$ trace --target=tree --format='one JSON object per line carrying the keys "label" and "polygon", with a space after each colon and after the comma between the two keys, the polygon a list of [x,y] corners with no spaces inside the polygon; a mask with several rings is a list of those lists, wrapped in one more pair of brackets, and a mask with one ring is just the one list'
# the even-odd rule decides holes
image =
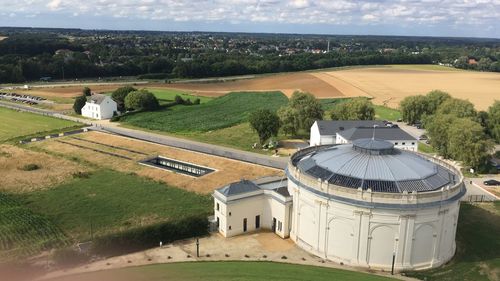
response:
{"label": "tree", "polygon": [[86,96],[91,96],[91,89],[88,87],[84,87],[82,91],[83,95]]}
{"label": "tree", "polygon": [[420,95],[415,96],[409,96],[403,99],[400,103],[400,108],[402,115],[403,120],[410,124],[414,124],[418,121],[421,121],[424,116],[428,114],[428,109],[429,109],[427,97]]}
{"label": "tree", "polygon": [[372,102],[367,99],[363,98],[355,99],[342,103],[336,106],[331,113],[331,120],[373,120],[375,117],[375,110]]}
{"label": "tree", "polygon": [[427,114],[434,114],[442,103],[447,100],[451,98],[451,96],[447,93],[443,91],[439,90],[434,90],[426,94],[426,96],[428,109],[427,110]]}
{"label": "tree", "polygon": [[262,144],[272,136],[277,136],[278,132],[280,128],[280,120],[277,114],[267,109],[263,109],[252,112],[249,117],[249,121],[251,126],[257,133],[259,137],[260,144]]}
{"label": "tree", "polygon": [[158,109],[159,105],[157,98],[150,92],[146,90],[140,90],[138,91],[134,91],[129,93],[125,98],[125,107],[130,110],[138,110],[145,111]]}
{"label": "tree", "polygon": [[117,89],[112,93],[111,98],[117,103],[118,111],[122,112],[125,111],[125,100],[126,96],[131,92],[136,91],[138,90],[131,86],[125,86]]}
{"label": "tree", "polygon": [[296,91],[293,94],[287,106],[281,108],[278,112],[285,134],[291,133],[292,134],[296,134],[300,129],[308,131],[312,125],[317,120],[323,120],[323,110],[319,101],[314,96],[309,93],[307,93]]}
{"label": "tree", "polygon": [[83,107],[84,107],[87,100],[86,96],[84,95],[82,95],[76,98],[74,103],[73,108],[75,112],[76,113],[80,115],[81,115],[81,111]]}
{"label": "tree", "polygon": [[449,153],[454,159],[462,161],[466,165],[476,169],[488,159],[490,153],[493,148],[493,142],[489,139],[486,138],[483,128],[480,124],[468,118],[456,118],[449,126],[448,130],[449,144]]}
{"label": "tree", "polygon": [[286,135],[296,135],[299,129],[299,124],[298,117],[295,110],[290,107],[286,106],[285,107],[281,107],[278,111],[278,115],[280,120],[282,132]]}
{"label": "tree", "polygon": [[451,114],[456,116],[460,118],[469,117],[475,117],[477,113],[473,105],[470,101],[466,100],[459,99],[453,98],[449,98],[442,103],[438,108],[436,112],[439,114]]}
{"label": "tree", "polygon": [[428,135],[430,139],[430,144],[442,155],[447,158],[451,157],[451,153],[449,152],[448,141],[449,140],[448,131],[449,125],[455,121],[456,117],[452,115],[448,114],[436,114],[436,115],[427,116],[432,118],[426,118],[426,130]]}
{"label": "tree", "polygon": [[488,112],[488,117],[486,123],[487,124],[488,130],[493,139],[498,143],[500,142],[500,101],[496,100],[493,105],[489,107]]}

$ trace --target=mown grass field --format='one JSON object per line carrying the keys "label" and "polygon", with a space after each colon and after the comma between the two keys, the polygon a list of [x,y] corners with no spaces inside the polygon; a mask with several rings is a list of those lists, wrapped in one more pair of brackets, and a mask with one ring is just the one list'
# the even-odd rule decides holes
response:
{"label": "mown grass field", "polygon": [[145,88],[156,96],[160,103],[166,103],[174,101],[176,95],[182,96],[181,97],[185,100],[189,99],[193,102],[196,99],[200,99],[200,103],[204,103],[214,99],[210,97],[191,95],[189,92],[176,90],[174,89],[163,89],[149,88]]}
{"label": "mown grass field", "polygon": [[48,190],[34,192],[21,195],[27,207],[37,213],[44,215],[56,224],[66,233],[74,239],[89,239],[91,224],[94,236],[164,221],[180,219],[190,215],[209,214],[212,208],[209,196],[200,195],[162,184],[133,175],[107,170],[94,171],[88,178],[76,179]]}
{"label": "mown grass field", "polygon": [[375,111],[375,119],[382,120],[395,121],[401,118],[401,112],[398,110],[384,106],[378,105],[374,105]]}
{"label": "mown grass field", "polygon": [[240,92],[229,94],[212,100],[200,105],[185,106],[181,105],[153,112],[143,112],[127,115],[121,118],[120,121],[131,125],[148,129],[174,133],[206,132],[208,131],[230,127],[245,122],[250,113],[258,109],[265,109],[276,110],[280,107],[288,102],[287,97],[279,92],[267,92],[263,93],[247,92]]}
{"label": "mown grass field", "polygon": [[55,280],[88,281],[93,280],[122,281],[158,281],[162,280],[175,281],[192,281],[196,280],[213,281],[259,281],[263,280],[284,281],[303,281],[308,280],[321,281],[325,280],[360,281],[371,281],[394,280],[395,279],[358,272],[330,268],[291,264],[264,262],[235,262],[196,262],[163,264],[135,267],[117,270],[99,272],[59,279]]}
{"label": "mown grass field", "polygon": [[0,107],[0,142],[10,139],[22,136],[29,135],[62,129],[70,127],[78,126],[78,124],[74,122],[30,113],[17,111]]}
{"label": "mown grass field", "polygon": [[49,219],[42,215],[33,212],[20,201],[13,196],[0,192],[0,261],[17,257],[23,257],[38,253],[39,251],[55,247],[63,246],[68,242],[67,238],[60,228]]}
{"label": "mown grass field", "polygon": [[493,281],[500,280],[500,202],[492,203],[482,203],[477,205],[463,204],[461,206],[460,214],[456,238],[457,247],[457,251],[454,258],[446,265],[430,271],[408,273],[408,275],[424,280],[455,281],[453,280],[474,281],[480,281],[484,280]]}

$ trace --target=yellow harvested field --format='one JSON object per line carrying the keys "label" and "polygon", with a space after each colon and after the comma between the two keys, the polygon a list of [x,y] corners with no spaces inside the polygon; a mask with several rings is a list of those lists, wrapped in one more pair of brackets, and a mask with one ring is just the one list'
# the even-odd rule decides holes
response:
{"label": "yellow harvested field", "polygon": [[[50,155],[45,153],[37,152],[11,145],[0,145],[0,190],[17,193],[37,190],[52,187],[72,178],[73,173],[89,171],[89,169],[74,162]],[[29,171],[25,171],[20,168],[28,164],[35,164],[41,167],[37,170]]]}
{"label": "yellow harvested field", "polygon": [[[42,149],[80,158],[99,167],[108,168],[123,172],[134,173],[178,187],[191,191],[202,193],[210,193],[216,188],[241,179],[253,179],[265,176],[282,175],[282,171],[229,159],[155,144],[99,132],[89,132],[72,137],[66,137],[29,144]],[[165,170],[154,168],[139,164],[139,160],[158,155],[181,161],[212,168],[217,171],[198,178]],[[116,154],[133,159],[131,160],[125,159],[99,152],[92,151],[93,149]]]}
{"label": "yellow harvested field", "polygon": [[[377,68],[363,68],[328,72],[324,72],[318,77],[329,83],[338,87],[342,92],[344,96],[359,96],[361,95],[373,97],[376,104],[386,105],[390,107],[398,107],[399,103],[403,98],[411,95],[424,94],[430,91],[437,89],[445,91],[449,93],[454,97],[462,99],[467,99],[475,104],[477,110],[486,110],[496,99],[500,100],[500,73],[464,71],[438,71],[421,69],[417,70],[383,67]],[[344,87],[346,83],[352,87]]]}

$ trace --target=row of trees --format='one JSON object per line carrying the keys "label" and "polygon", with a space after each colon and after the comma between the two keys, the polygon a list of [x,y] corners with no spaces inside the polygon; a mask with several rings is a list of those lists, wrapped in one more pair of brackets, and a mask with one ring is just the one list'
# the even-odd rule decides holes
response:
{"label": "row of trees", "polygon": [[431,145],[437,150],[439,154],[447,158],[451,158],[461,161],[466,165],[475,168],[479,168],[485,166],[486,162],[489,158],[495,141],[500,143],[500,102],[496,101],[487,111],[483,111],[477,112],[472,103],[466,100],[453,98],[447,93],[440,91],[432,91],[426,95],[410,96],[401,101],[400,106],[403,120],[411,124],[418,122],[422,122],[430,138]]}

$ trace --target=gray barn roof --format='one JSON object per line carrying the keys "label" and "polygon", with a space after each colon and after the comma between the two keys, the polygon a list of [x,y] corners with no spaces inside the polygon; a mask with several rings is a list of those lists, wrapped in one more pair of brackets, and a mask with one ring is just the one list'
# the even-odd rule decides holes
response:
{"label": "gray barn roof", "polygon": [[436,190],[458,180],[458,176],[447,169],[428,160],[417,154],[393,148],[392,143],[383,140],[361,139],[355,141],[351,144],[339,145],[321,149],[305,155],[295,164],[302,172],[340,186],[351,188],[370,189],[375,192],[385,192],[400,193],[404,191],[410,192],[415,191],[422,192]]}
{"label": "gray barn roof", "polygon": [[339,131],[338,134],[350,141],[367,138],[372,138],[373,136],[377,139],[386,140],[417,140],[415,138],[400,128],[382,127],[375,127],[377,128],[369,127],[356,127],[358,128],[353,128],[343,131]]}
{"label": "gray barn roof", "polygon": [[320,134],[323,135],[335,135],[337,132],[359,127],[372,127],[375,125],[382,126],[386,126],[382,121],[368,120],[327,120],[329,121],[323,120],[319,120],[315,122],[317,122]]}
{"label": "gray barn roof", "polygon": [[105,95],[99,94],[93,94],[91,95],[89,100],[94,103],[97,104],[101,104],[104,100],[106,97]]}

